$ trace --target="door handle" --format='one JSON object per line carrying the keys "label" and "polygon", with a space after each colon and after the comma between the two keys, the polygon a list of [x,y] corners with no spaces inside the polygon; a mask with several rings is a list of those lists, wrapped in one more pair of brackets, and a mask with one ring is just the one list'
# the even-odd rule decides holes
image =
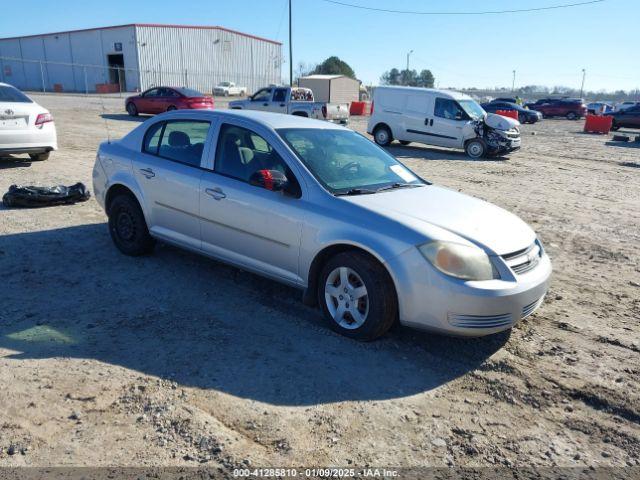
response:
{"label": "door handle", "polygon": [[206,194],[212,197],[216,200],[220,200],[226,198],[226,194],[219,188],[208,188],[204,190]]}
{"label": "door handle", "polygon": [[263,103],[263,106],[267,106],[270,104],[267,103]]}
{"label": "door handle", "polygon": [[427,117],[424,122],[425,126],[429,126],[429,120]]}
{"label": "door handle", "polygon": [[280,107],[284,107],[287,105],[285,103],[281,103],[280,106]]}
{"label": "door handle", "polygon": [[433,126],[433,119],[430,119],[430,124],[428,125]]}
{"label": "door handle", "polygon": [[140,172],[148,179],[149,179],[156,176],[152,169],[148,168],[144,168],[146,169],[140,169]]}

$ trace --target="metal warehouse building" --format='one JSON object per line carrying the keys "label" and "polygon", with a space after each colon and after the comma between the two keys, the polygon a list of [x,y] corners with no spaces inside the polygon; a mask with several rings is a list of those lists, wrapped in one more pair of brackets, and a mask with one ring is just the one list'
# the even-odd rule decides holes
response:
{"label": "metal warehouse building", "polygon": [[282,48],[281,43],[217,26],[197,26],[138,24],[116,26],[0,39],[0,80],[24,90],[69,91],[79,92],[144,90],[154,85],[186,86],[208,92],[220,81],[231,81],[252,91],[269,84],[279,84],[281,80]]}

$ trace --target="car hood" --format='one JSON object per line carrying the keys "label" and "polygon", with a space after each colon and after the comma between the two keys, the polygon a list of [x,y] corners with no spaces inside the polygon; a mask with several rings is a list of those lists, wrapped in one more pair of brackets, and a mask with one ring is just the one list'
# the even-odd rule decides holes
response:
{"label": "car hood", "polygon": [[504,117],[500,115],[492,113],[488,113],[484,120],[486,125],[497,130],[501,130],[506,131],[517,127],[521,124],[518,121],[509,117]]}
{"label": "car hood", "polygon": [[426,235],[428,239],[441,240],[432,236],[433,229],[429,226],[435,226],[450,232],[486,249],[491,253],[502,255],[526,248],[535,241],[536,234],[527,224],[515,215],[499,207],[485,201],[445,188],[431,185],[423,187],[398,189],[375,194],[341,197],[350,202],[403,224]]}

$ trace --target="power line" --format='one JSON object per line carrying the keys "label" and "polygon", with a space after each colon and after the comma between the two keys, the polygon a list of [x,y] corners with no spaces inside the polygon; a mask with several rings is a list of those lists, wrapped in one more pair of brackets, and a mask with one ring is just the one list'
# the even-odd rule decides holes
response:
{"label": "power line", "polygon": [[489,11],[463,12],[443,11],[411,11],[387,9],[371,7],[344,2],[336,0],[323,0],[324,2],[347,7],[380,12],[401,14],[424,15],[488,15],[532,12],[568,8],[582,6],[599,3],[602,3],[607,0],[593,0],[564,4],[541,7],[521,9],[501,10]]}

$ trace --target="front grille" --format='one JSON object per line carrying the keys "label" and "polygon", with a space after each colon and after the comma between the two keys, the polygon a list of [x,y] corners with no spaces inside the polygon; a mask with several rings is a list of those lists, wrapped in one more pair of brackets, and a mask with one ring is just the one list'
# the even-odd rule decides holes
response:
{"label": "front grille", "polygon": [[505,314],[484,316],[478,315],[467,315],[448,313],[448,322],[453,326],[463,328],[473,328],[477,329],[484,328],[492,328],[510,325],[512,322],[511,314]]}
{"label": "front grille", "polygon": [[522,315],[521,318],[523,319],[534,313],[537,308],[541,305],[544,299],[544,296],[535,301],[523,307],[522,311]]}
{"label": "front grille", "polygon": [[535,243],[524,249],[518,251],[503,255],[502,258],[508,266],[515,274],[520,275],[532,270],[539,264],[542,252],[538,244]]}

